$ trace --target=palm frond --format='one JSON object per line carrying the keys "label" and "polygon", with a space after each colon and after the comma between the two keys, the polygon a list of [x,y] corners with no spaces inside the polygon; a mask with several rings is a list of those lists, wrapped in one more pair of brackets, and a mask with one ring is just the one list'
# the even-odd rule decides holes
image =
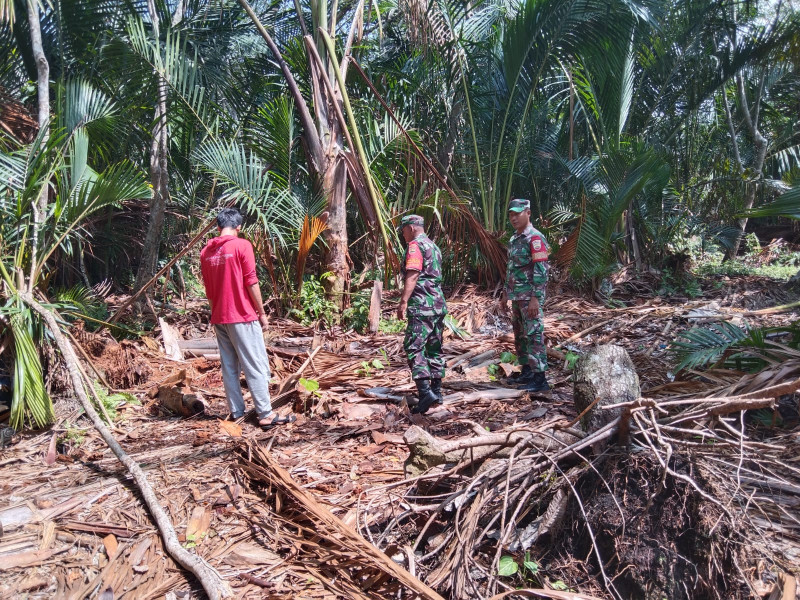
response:
{"label": "palm frond", "polygon": [[80,127],[86,127],[103,130],[107,133],[113,133],[113,117],[117,111],[114,101],[103,92],[91,84],[88,80],[80,78],[67,81],[64,87],[64,106],[63,111],[59,113],[60,126],[64,128],[67,132],[71,132]]}
{"label": "palm frond", "polygon": [[294,107],[291,98],[282,95],[259,107],[247,129],[246,136],[253,151],[269,165],[272,176],[276,183],[280,183],[284,186],[289,186],[292,178],[293,160],[293,151],[298,138],[298,133],[295,129]]}
{"label": "palm frond", "polygon": [[800,219],[800,185],[796,185],[783,194],[774,201],[762,206],[751,210],[740,216],[749,217],[779,217],[795,219]]}
{"label": "palm frond", "polygon": [[223,189],[222,201],[228,204],[237,204],[243,211],[256,218],[263,229],[285,246],[292,232],[300,226],[302,214],[300,204],[290,190],[285,189],[274,192],[267,165],[253,153],[248,154],[242,145],[233,141],[229,142],[209,140],[196,149],[194,156],[203,168],[218,178],[219,184]]}
{"label": "palm frond", "polygon": [[[758,328],[741,327],[724,321],[705,327],[696,327],[684,332],[669,347],[678,360],[676,371],[701,368],[713,364],[722,363],[725,367],[752,372],[759,370],[767,363],[777,364],[800,355],[797,348],[800,337],[800,324],[796,323],[788,327]],[[772,335],[791,335],[791,340],[786,344],[778,343],[771,339]]]}
{"label": "palm frond", "polygon": [[38,427],[43,427],[53,422],[55,419],[52,401],[46,391],[44,386],[42,365],[33,339],[32,326],[32,317],[30,310],[17,307],[9,319],[14,340],[14,362],[13,395],[10,419],[10,426],[17,430],[23,429],[27,417]]}
{"label": "palm frond", "polygon": [[313,216],[306,214],[304,219],[298,244],[297,265],[295,282],[298,295],[302,288],[306,259],[314,243],[320,234],[328,228],[327,224],[323,220]]}
{"label": "palm frond", "polygon": [[199,58],[196,52],[190,55],[186,41],[179,32],[172,30],[167,31],[163,54],[159,51],[160,47],[153,43],[145,28],[144,21],[138,17],[129,17],[127,28],[129,41],[134,52],[150,65],[157,74],[166,81],[170,89],[202,127],[209,136],[214,137],[218,129],[220,115],[225,114],[220,106],[214,104],[206,96],[205,87],[201,85]]}

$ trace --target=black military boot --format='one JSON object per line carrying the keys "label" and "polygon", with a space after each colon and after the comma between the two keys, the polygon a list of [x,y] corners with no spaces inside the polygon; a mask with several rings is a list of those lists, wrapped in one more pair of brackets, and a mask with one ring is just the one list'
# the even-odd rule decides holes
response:
{"label": "black military boot", "polygon": [[432,392],[437,398],[436,404],[443,405],[442,382],[442,378],[432,378],[430,381],[430,387]]}
{"label": "black military boot", "polygon": [[513,373],[508,377],[508,381],[515,384],[522,383],[529,383],[533,373],[529,364],[526,364],[522,366],[521,372],[517,372]]}
{"label": "black military boot", "polygon": [[417,379],[415,381],[418,391],[419,403],[411,409],[411,413],[416,414],[424,414],[428,411],[430,407],[437,403],[438,397],[431,391],[430,379]]}
{"label": "black military boot", "polygon": [[531,381],[525,385],[520,386],[520,389],[532,392],[541,392],[551,390],[546,378],[545,372],[537,372],[532,375]]}

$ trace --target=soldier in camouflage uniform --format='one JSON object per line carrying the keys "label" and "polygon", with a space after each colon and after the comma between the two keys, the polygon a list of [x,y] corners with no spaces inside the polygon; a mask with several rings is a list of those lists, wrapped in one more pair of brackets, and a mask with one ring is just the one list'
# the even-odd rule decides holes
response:
{"label": "soldier in camouflage uniform", "polygon": [[512,301],[512,321],[518,358],[523,370],[517,380],[526,391],[545,391],[550,389],[546,379],[547,358],[543,335],[545,292],[549,269],[548,262],[549,248],[543,235],[530,224],[530,201],[522,199],[513,199],[509,206],[509,219],[516,232],[509,241],[506,282],[500,302],[502,311],[507,313],[507,300]]}
{"label": "soldier in camouflage uniform", "polygon": [[431,406],[442,402],[441,384],[445,371],[445,362],[442,356],[442,338],[447,310],[441,286],[441,252],[434,242],[425,234],[423,217],[416,215],[406,215],[401,220],[399,229],[407,245],[403,269],[404,287],[397,313],[399,319],[408,318],[404,346],[413,379],[417,386],[419,402],[410,412],[424,414]]}

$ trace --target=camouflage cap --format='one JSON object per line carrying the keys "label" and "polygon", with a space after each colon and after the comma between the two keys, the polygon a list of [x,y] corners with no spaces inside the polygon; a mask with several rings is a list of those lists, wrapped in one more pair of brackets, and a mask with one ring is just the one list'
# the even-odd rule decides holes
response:
{"label": "camouflage cap", "polygon": [[405,225],[413,225],[417,226],[424,227],[424,218],[421,216],[413,214],[409,214],[402,217],[398,226],[398,230],[402,229]]}
{"label": "camouflage cap", "polygon": [[520,213],[527,209],[530,209],[530,201],[526,199],[512,199],[509,205],[509,211]]}

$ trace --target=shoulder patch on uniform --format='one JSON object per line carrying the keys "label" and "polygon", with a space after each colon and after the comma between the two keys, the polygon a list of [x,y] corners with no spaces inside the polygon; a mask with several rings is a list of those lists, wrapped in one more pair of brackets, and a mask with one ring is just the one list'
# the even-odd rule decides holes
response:
{"label": "shoulder patch on uniform", "polygon": [[548,260],[548,249],[546,244],[540,236],[536,235],[531,240],[531,253],[533,262],[542,262]]}
{"label": "shoulder patch on uniform", "polygon": [[423,256],[418,244],[415,240],[409,243],[406,255],[406,259],[405,266],[406,270],[414,270],[421,271],[423,266]]}

